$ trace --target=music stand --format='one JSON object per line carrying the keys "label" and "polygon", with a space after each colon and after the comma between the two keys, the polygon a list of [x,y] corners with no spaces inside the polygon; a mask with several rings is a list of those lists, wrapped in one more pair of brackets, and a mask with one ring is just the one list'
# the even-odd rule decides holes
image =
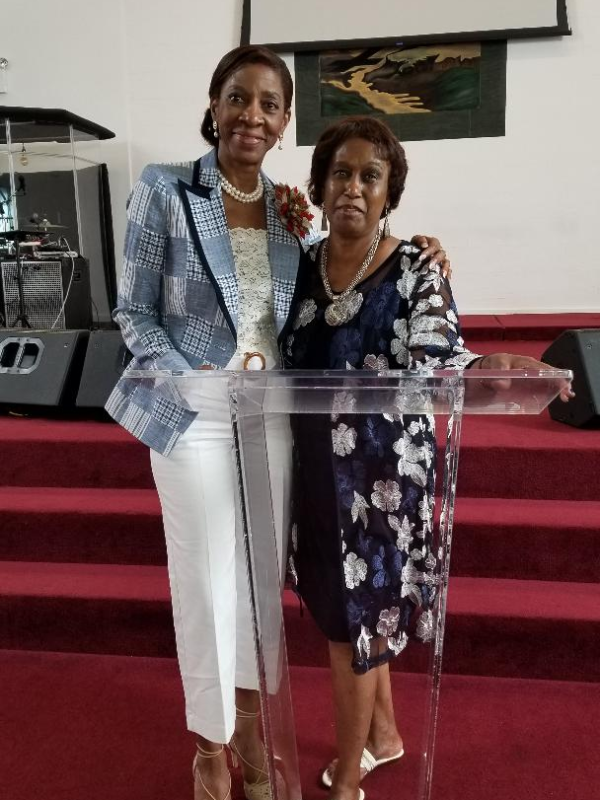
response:
{"label": "music stand", "polygon": [[19,313],[11,327],[15,328],[20,321],[22,328],[32,328],[25,309],[24,290],[23,284],[22,267],[20,255],[20,242],[25,240],[32,233],[29,231],[21,230],[3,231],[3,238],[14,241],[15,247],[15,254],[17,281],[17,285],[19,302]]}

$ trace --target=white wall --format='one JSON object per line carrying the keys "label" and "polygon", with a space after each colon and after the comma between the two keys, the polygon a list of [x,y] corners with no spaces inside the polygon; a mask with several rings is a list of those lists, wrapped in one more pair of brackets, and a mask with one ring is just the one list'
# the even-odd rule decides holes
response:
{"label": "white wall", "polygon": [[[592,311],[600,309],[600,272],[596,229],[600,219],[600,162],[596,152],[600,117],[598,98],[600,70],[595,49],[600,38],[600,5],[597,0],[568,0],[573,37],[509,43],[506,136],[502,138],[411,142],[406,145],[411,167],[407,191],[392,223],[395,234],[408,236],[417,231],[437,234],[452,256],[455,294],[462,312]],[[124,203],[132,181],[147,161],[184,160],[205,151],[197,130],[207,103],[206,89],[217,58],[240,41],[241,0],[172,0],[167,4],[155,0],[55,0],[49,5],[27,0],[0,0],[0,55],[9,59],[8,93],[0,96],[0,104],[66,108],[116,131],[116,139],[101,145],[110,170],[117,246],[120,250],[124,229]],[[281,152],[275,150],[268,156],[267,169],[274,177],[303,185],[308,172],[311,148],[295,148],[293,121]]]}

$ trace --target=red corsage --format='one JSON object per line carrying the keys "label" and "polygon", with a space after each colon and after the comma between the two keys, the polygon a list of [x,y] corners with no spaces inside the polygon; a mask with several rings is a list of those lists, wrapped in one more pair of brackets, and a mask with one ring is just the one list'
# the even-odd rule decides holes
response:
{"label": "red corsage", "polygon": [[311,222],[315,216],[308,209],[308,203],[304,194],[296,187],[291,188],[288,184],[278,184],[274,187],[275,195],[275,206],[287,230],[291,233],[298,236],[302,239],[311,231]]}

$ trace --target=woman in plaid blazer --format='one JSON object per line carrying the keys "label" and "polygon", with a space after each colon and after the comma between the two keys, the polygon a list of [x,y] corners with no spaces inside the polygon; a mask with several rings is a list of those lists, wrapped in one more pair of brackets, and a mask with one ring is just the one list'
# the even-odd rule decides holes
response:
{"label": "woman in plaid blazer", "polygon": [[[129,369],[242,369],[247,351],[260,351],[264,367],[279,366],[278,345],[287,331],[304,251],[298,238],[286,229],[274,205],[274,185],[260,169],[265,155],[282,137],[290,118],[293,86],[286,64],[266,48],[250,46],[237,48],[224,56],[215,70],[209,88],[210,105],[202,125],[202,134],[213,148],[196,162],[177,166],[148,165],[130,196],[123,268],[115,317],[133,357]],[[241,759],[247,800],[270,800],[258,715],[259,705],[247,575],[242,548],[236,541],[236,492],[228,402],[224,382],[211,382],[210,413],[195,413],[124,376],[110,396],[106,410],[124,427],[151,448],[151,463],[163,513],[179,663],[184,687],[188,728],[197,734],[194,781],[195,800],[228,800],[230,781],[223,745],[229,742]],[[285,496],[289,442],[284,430],[280,432],[281,492]],[[426,252],[444,260],[438,241],[433,239]]]}

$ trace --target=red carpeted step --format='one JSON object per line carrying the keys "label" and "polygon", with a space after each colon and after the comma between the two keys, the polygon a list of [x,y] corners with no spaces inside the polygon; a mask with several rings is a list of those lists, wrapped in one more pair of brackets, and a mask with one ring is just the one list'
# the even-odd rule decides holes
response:
{"label": "red carpeted step", "polygon": [[110,489],[47,487],[0,487],[0,518],[2,522],[2,536],[0,540],[0,560],[163,565],[167,562],[158,497],[154,489]]}
{"label": "red carpeted step", "polygon": [[581,680],[598,680],[600,657],[600,583],[561,583],[526,580],[498,580],[466,578],[450,578],[447,633],[448,649],[447,670],[468,674],[490,674],[507,677],[547,678]]}
{"label": "red carpeted step", "polygon": [[586,430],[578,429],[553,421],[545,411],[540,415],[488,416],[465,415],[462,433],[457,488],[458,496],[596,501],[600,496],[600,430]]}
{"label": "red carpeted step", "polygon": [[[28,652],[0,651],[0,684],[3,688],[4,740],[11,745],[0,748],[3,797],[9,800],[31,800],[39,796],[53,800],[159,800],[191,797],[191,761],[194,750],[193,736],[185,731],[183,701],[178,671],[174,660]],[[600,713],[600,684],[517,680],[445,675],[442,681],[432,800],[515,800],[518,796],[534,800],[596,800],[600,774],[600,761],[597,744],[597,720]],[[319,800],[326,796],[317,783],[317,776],[335,751],[329,671],[315,668],[292,668],[291,677],[303,796],[308,800]],[[412,724],[416,712],[411,699],[420,689],[416,675],[392,675],[400,730],[405,740],[406,755],[397,765],[380,768],[363,783],[369,800],[397,797],[416,797],[416,792],[408,792],[422,744]],[[242,798],[238,772],[234,772],[234,799]]]}
{"label": "red carpeted step", "polygon": [[[466,416],[463,428],[458,490],[461,496],[544,498],[596,500],[600,495],[600,430],[580,430],[552,421],[546,413],[538,416]],[[153,488],[147,449],[117,426],[109,423],[81,423],[69,421],[17,420],[0,418],[0,440],[4,457],[0,463],[0,486],[72,486],[98,488]]]}
{"label": "red carpeted step", "polygon": [[[0,561],[30,561],[164,565],[166,557],[159,502],[155,490],[0,487],[0,518],[3,522],[0,540]],[[500,498],[475,498],[459,497],[456,506],[453,544],[452,573],[462,576],[588,582],[600,581],[600,501],[507,500]],[[588,555],[579,560],[565,558],[565,553],[574,541]],[[527,542],[528,558],[523,560],[514,555]]]}
{"label": "red carpeted step", "polygon": [[[600,585],[511,580],[462,578],[457,577],[450,580],[444,654],[444,670],[449,673],[559,679],[597,680],[600,655]],[[300,614],[298,600],[292,594],[285,593],[284,602],[289,657],[290,663],[305,666],[324,666],[328,660],[326,643],[308,613]],[[425,649],[415,643],[411,650],[392,663],[394,668],[412,671],[424,669]]]}
{"label": "red carpeted step", "polygon": [[[1,562],[0,567],[0,615],[5,622],[0,628],[0,647],[11,648],[158,656],[173,655],[173,635],[166,569],[158,567]],[[600,585],[529,581],[452,578],[449,596],[445,666],[447,672],[508,676],[587,680],[596,680],[600,646]],[[284,608],[291,663],[304,666],[321,666],[327,662],[327,645],[307,612],[301,618],[294,593],[285,591]],[[420,651],[410,658],[393,662],[397,668],[420,668],[425,649],[416,647]]]}
{"label": "red carpeted step", "polygon": [[153,484],[147,448],[138,442],[119,426],[111,422],[0,417],[0,441],[2,448],[2,460],[0,464],[0,486],[55,486],[152,488]]}
{"label": "red carpeted step", "polygon": [[[600,501],[562,501],[491,498],[474,498],[458,496],[455,506],[451,574],[459,576],[502,578],[529,580],[592,582],[600,581]],[[586,554],[584,558],[568,558],[573,547]],[[520,557],[525,548],[526,557]]]}
{"label": "red carpeted step", "polygon": [[166,567],[83,564],[61,564],[0,562],[0,577],[0,648],[30,649],[151,656],[169,656],[174,654],[174,636]]}

